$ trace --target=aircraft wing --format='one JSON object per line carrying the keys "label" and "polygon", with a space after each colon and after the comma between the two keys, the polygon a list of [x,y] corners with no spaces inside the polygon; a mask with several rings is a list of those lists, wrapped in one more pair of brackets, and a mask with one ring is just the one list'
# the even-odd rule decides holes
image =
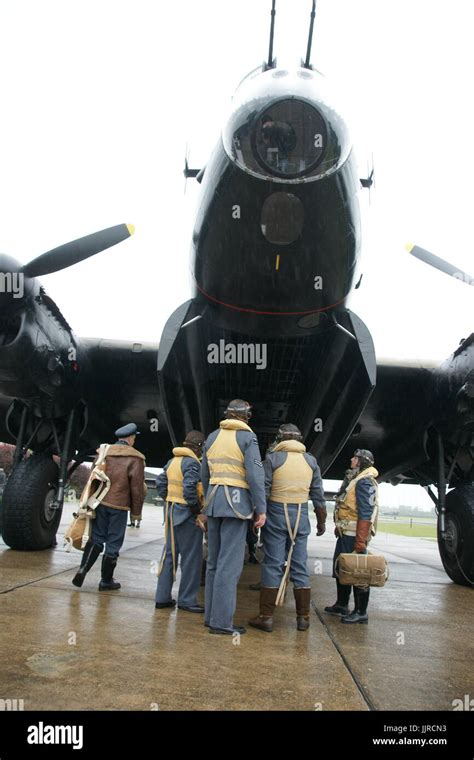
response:
{"label": "aircraft wing", "polygon": [[157,358],[158,344],[124,341],[86,338],[79,341],[85,357],[87,382],[86,399],[89,409],[89,423],[86,435],[93,445],[105,441],[114,442],[114,430],[129,422],[135,422],[141,433],[137,440],[137,448],[145,454],[148,466],[161,466],[170,458],[172,445],[166,424],[158,386],[157,369]]}
{"label": "aircraft wing", "polygon": [[[160,466],[169,459],[172,447],[165,420],[158,387],[157,370],[157,344],[86,338],[78,340],[84,383],[84,399],[88,408],[88,423],[81,440],[81,449],[94,449],[102,442],[114,442],[114,430],[129,422],[136,422],[141,433],[136,445],[146,456],[148,466]],[[0,395],[0,442],[15,443],[6,426],[6,413],[12,402],[12,398]]]}
{"label": "aircraft wing", "polygon": [[356,448],[366,448],[374,453],[376,466],[383,480],[401,481],[414,483],[422,481],[419,470],[428,459],[426,452],[426,433],[431,417],[429,398],[429,390],[432,386],[432,373],[438,365],[427,363],[423,365],[418,362],[401,362],[390,360],[379,360],[377,364],[377,383],[372,395],[349,440],[324,476],[330,479],[342,480],[345,471],[350,465],[350,459]]}
{"label": "aircraft wing", "polygon": [[[114,441],[114,429],[130,422],[136,422],[141,432],[136,446],[146,455],[148,467],[161,467],[170,456],[173,445],[168,430],[157,378],[157,360],[158,344],[87,338],[79,340],[86,359],[86,388],[85,397],[89,410],[89,422],[82,441],[93,447],[104,441]],[[341,481],[355,448],[367,448],[374,452],[377,467],[383,480],[420,482],[420,471],[428,458],[426,452],[426,433],[431,417],[428,390],[432,385],[432,373],[437,365],[380,360],[377,365],[377,382],[376,387],[350,438],[324,477]],[[5,426],[5,414],[11,402],[10,398],[0,395],[0,440],[14,443]]]}

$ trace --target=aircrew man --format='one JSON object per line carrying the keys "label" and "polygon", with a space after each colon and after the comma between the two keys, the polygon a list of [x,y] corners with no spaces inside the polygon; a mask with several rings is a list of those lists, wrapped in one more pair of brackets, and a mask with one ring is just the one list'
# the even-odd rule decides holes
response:
{"label": "aircrew man", "polygon": [[[334,564],[340,553],[357,553],[366,554],[369,541],[375,533],[378,510],[378,485],[376,480],[378,473],[374,466],[374,457],[371,451],[357,448],[351,460],[351,467],[357,474],[348,481],[346,489],[338,497],[334,514],[336,526],[335,533],[337,540],[334,556]],[[337,590],[337,599],[334,605],[325,608],[325,612],[341,617],[343,623],[355,623],[368,624],[367,610],[370,590],[369,586],[354,586],[355,608],[350,615],[348,607],[352,586],[340,584],[334,568],[332,576],[336,578]]]}
{"label": "aircrew man", "polygon": [[96,516],[92,523],[92,531],[91,538],[86,545],[79,570],[71,582],[78,587],[82,586],[87,573],[92,567],[105,546],[99,591],[113,591],[121,588],[121,584],[112,577],[126,532],[128,510],[130,509],[132,519],[140,521],[145,494],[144,480],[145,458],[143,454],[133,447],[139,432],[135,423],[130,423],[114,431],[118,441],[109,447],[105,463],[105,474],[110,478],[110,487],[105,497],[95,511]]}
{"label": "aircrew man", "polygon": [[208,436],[204,447],[201,472],[202,482],[206,498],[204,511],[206,516],[208,529],[208,552],[205,597],[205,623],[209,628],[210,633],[219,634],[245,633],[245,627],[234,625],[233,619],[236,606],[237,583],[243,568],[248,520],[252,520],[255,511],[255,528],[263,527],[265,520],[266,505],[263,469],[257,439],[248,424],[251,414],[250,403],[239,399],[230,402],[219,428]]}
{"label": "aircrew man", "polygon": [[158,573],[159,577],[155,597],[155,605],[157,609],[174,607],[177,603],[171,596],[179,559],[181,570],[181,577],[178,595],[178,609],[194,613],[204,613],[204,607],[198,604],[197,595],[200,587],[203,535],[196,519],[202,508],[202,487],[200,481],[200,459],[204,438],[202,432],[193,430],[188,433],[182,446],[173,448],[173,456],[157,479],[157,492],[165,501],[165,545]]}
{"label": "aircrew man", "polygon": [[282,605],[289,576],[293,583],[296,606],[297,630],[304,631],[309,628],[309,620],[311,591],[307,569],[307,542],[310,531],[310,523],[308,515],[308,498],[312,500],[317,519],[317,536],[325,533],[326,510],[323,485],[320,469],[315,458],[305,450],[300,430],[293,424],[287,423],[279,428],[276,444],[267,455],[264,464],[267,505],[267,520],[262,532],[264,551],[260,596],[260,614],[248,622],[251,626],[267,632],[272,632],[275,605]]}

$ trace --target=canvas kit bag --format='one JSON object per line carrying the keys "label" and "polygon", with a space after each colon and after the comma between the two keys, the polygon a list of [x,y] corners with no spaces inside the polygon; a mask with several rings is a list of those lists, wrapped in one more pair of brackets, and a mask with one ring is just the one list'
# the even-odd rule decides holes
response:
{"label": "canvas kit bag", "polygon": [[109,444],[101,444],[98,453],[98,457],[95,465],[92,469],[79,501],[79,510],[73,514],[73,521],[68,528],[64,536],[64,543],[67,552],[73,548],[83,551],[91,535],[91,522],[95,517],[95,510],[110,489],[110,480],[105,473],[105,461],[109,448]]}
{"label": "canvas kit bag", "polygon": [[382,555],[370,554],[342,553],[336,558],[335,568],[335,572],[338,579],[342,585],[368,586],[383,587],[389,578],[389,568],[386,559]]}

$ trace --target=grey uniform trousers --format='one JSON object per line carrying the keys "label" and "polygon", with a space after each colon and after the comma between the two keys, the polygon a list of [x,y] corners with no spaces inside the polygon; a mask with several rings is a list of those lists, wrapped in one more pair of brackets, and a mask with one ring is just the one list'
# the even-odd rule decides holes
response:
{"label": "grey uniform trousers", "polygon": [[[285,566],[291,545],[291,541],[286,523],[283,505],[269,501],[266,522],[262,530],[262,538],[264,550],[261,579],[262,586],[275,588],[279,586],[285,571]],[[291,560],[289,576],[295,588],[308,588],[310,584],[307,568],[307,543],[310,532],[310,526],[307,503],[301,506],[301,517]],[[297,513],[297,504],[288,504],[288,510],[291,529],[295,529]]]}
{"label": "grey uniform trousers", "polygon": [[[178,606],[194,606],[198,604],[197,597],[200,586],[203,546],[203,535],[201,529],[195,525],[195,517],[191,516],[178,525],[174,525],[176,563],[178,563],[178,557],[181,570],[181,577],[178,595]],[[173,562],[171,544],[171,531],[168,531],[166,554],[162,570],[158,580],[155,598],[156,603],[163,603],[171,601],[171,595],[173,583]]]}
{"label": "grey uniform trousers", "polygon": [[205,622],[214,628],[232,629],[236,605],[237,585],[243,568],[246,544],[247,526],[248,521],[232,517],[213,517],[209,516],[207,521],[208,527],[208,551],[205,596]]}

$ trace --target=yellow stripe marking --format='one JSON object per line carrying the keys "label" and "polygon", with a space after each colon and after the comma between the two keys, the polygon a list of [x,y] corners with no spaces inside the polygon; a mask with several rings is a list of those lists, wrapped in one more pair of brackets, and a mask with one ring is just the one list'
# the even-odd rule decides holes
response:
{"label": "yellow stripe marking", "polygon": [[276,268],[277,272],[279,270],[280,260],[280,254],[278,254],[276,258]]}

